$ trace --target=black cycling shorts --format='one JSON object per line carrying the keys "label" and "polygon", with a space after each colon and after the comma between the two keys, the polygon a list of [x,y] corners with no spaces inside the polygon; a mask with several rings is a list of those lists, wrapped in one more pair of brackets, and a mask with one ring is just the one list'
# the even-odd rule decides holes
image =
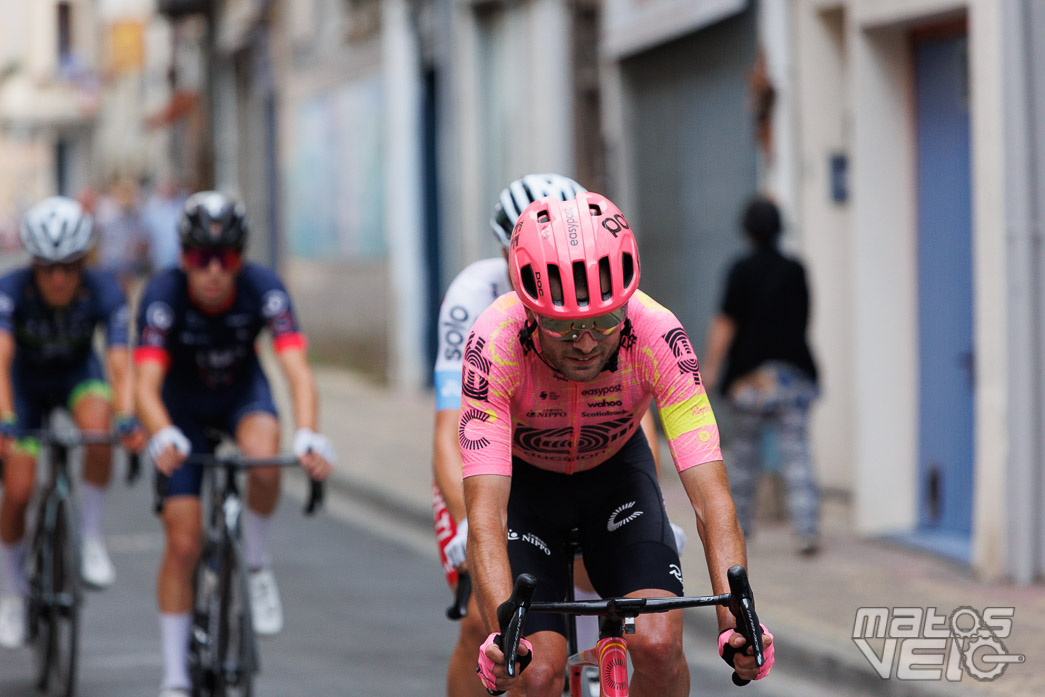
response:
{"label": "black cycling shorts", "polygon": [[[514,458],[508,513],[508,553],[513,576],[527,571],[538,579],[534,600],[560,601],[566,598],[569,566],[573,561],[566,548],[572,528],[578,530],[584,563],[596,592],[603,597],[621,596],[643,589],[662,589],[681,597],[683,590],[681,565],[660,489],[650,448],[640,428],[611,459],[590,470],[570,475],[545,471]],[[527,620],[526,634],[547,630],[566,635],[566,618],[555,614],[531,613]]]}

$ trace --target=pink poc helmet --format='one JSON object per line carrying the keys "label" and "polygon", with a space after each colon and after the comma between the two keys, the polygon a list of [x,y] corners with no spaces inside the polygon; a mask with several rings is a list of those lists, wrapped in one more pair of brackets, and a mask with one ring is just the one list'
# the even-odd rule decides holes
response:
{"label": "pink poc helmet", "polygon": [[539,316],[550,319],[583,320],[611,313],[625,306],[639,285],[640,274],[636,241],[628,223],[615,205],[603,195],[592,192],[581,192],[573,199],[562,201],[547,196],[530,204],[521,214],[512,234],[508,263],[511,280],[524,305]]}

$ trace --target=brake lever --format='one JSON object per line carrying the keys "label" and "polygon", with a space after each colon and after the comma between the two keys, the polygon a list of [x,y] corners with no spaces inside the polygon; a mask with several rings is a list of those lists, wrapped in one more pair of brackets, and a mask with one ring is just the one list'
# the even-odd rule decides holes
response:
{"label": "brake lever", "polygon": [[[528,666],[532,658],[532,652],[520,658],[518,652],[518,645],[523,633],[527,616],[536,585],[536,579],[533,575],[524,573],[517,576],[511,597],[497,607],[497,617],[501,632],[493,641],[501,649],[505,656],[505,668],[509,677],[514,677]],[[506,692],[487,689],[490,695],[501,695]],[[517,672],[516,662],[520,664]]]}
{"label": "brake lever", "polygon": [[[744,637],[748,646],[752,646],[755,660],[759,668],[763,667],[765,661],[762,634],[759,620],[755,608],[753,595],[745,568],[740,565],[735,565],[728,570],[727,575],[731,593],[729,608],[737,622],[736,631]],[[742,686],[748,684],[750,680],[741,679],[734,669],[732,680],[735,685]]]}
{"label": "brake lever", "polygon": [[318,510],[322,508],[325,498],[325,486],[324,482],[320,480],[310,479],[310,494],[303,513],[308,516],[314,515]]}
{"label": "brake lever", "polygon": [[453,602],[446,612],[447,618],[455,621],[467,616],[467,604],[472,591],[472,586],[470,576],[466,571],[458,571],[458,580]]}

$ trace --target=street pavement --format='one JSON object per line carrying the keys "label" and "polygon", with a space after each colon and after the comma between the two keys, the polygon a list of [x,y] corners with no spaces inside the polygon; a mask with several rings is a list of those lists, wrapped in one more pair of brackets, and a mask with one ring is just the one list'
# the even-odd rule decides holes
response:
{"label": "street pavement", "polygon": [[[777,638],[777,671],[800,674],[840,689],[863,690],[878,697],[913,697],[947,695],[963,697],[1038,697],[1044,693],[1045,663],[1041,660],[1045,637],[1045,590],[1040,585],[1024,587],[977,581],[966,567],[885,540],[862,538],[853,533],[848,503],[829,498],[824,506],[822,552],[810,559],[796,554],[785,523],[762,520],[748,546],[750,575],[760,616]],[[393,390],[341,369],[323,366],[316,368],[321,394],[321,429],[332,438],[342,459],[337,476],[340,485],[409,521],[430,521],[430,454],[434,401],[432,393]],[[919,628],[902,640],[898,631],[891,639],[866,640],[866,652],[878,662],[884,654],[883,679],[853,639],[858,608],[883,608],[896,618],[895,608],[915,608],[948,619],[957,609],[962,618],[958,625],[963,629],[990,607],[1014,608],[1010,634],[985,632],[972,654],[972,668],[966,670],[959,651],[945,661],[949,640],[933,639]],[[682,556],[687,592],[696,595],[711,592],[691,507],[670,463],[661,469],[668,515],[685,528],[690,540]],[[686,620],[696,636],[714,636],[716,627],[710,613],[689,612]],[[1024,661],[999,665],[986,662],[998,654],[1024,657]],[[901,680],[901,668],[913,662],[922,672],[910,672]],[[661,462],[671,463],[666,448]]]}

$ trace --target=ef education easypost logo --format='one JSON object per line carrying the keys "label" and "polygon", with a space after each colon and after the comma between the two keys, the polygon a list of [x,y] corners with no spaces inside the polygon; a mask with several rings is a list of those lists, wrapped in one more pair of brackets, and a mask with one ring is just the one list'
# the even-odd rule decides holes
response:
{"label": "ef education easypost logo", "polygon": [[964,606],[955,609],[950,615],[938,613],[936,607],[867,607],[857,609],[852,637],[856,646],[882,679],[937,681],[959,682],[966,673],[978,681],[992,681],[1002,675],[1009,664],[1026,662],[1024,654],[1009,654],[1002,640],[1011,636],[1014,607],[987,607],[981,612],[971,607]]}

